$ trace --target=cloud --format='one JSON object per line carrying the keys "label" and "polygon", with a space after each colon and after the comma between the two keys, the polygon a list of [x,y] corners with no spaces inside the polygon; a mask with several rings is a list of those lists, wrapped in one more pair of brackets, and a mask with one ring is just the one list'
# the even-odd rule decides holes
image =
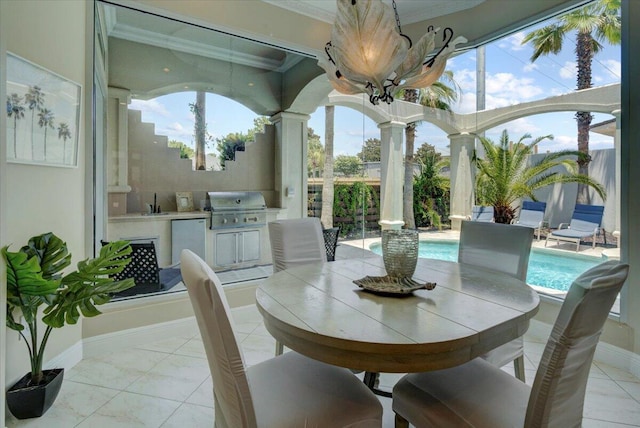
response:
{"label": "cloud", "polygon": [[522,42],[525,36],[524,32],[518,32],[501,41],[498,46],[505,49],[509,49],[513,51],[520,51],[526,48],[526,45],[523,45]]}
{"label": "cloud", "polygon": [[570,61],[565,61],[564,65],[559,71],[559,76],[564,79],[570,79],[575,80],[577,77],[577,66],[576,62]]}
{"label": "cloud", "polygon": [[523,71],[526,72],[531,72],[539,69],[539,68],[538,64],[534,63],[528,63],[523,67]]}
{"label": "cloud", "polygon": [[142,111],[143,115],[147,114],[154,115],[158,115],[162,117],[171,117],[171,114],[167,108],[161,103],[156,99],[149,100],[145,100],[133,99],[129,107],[131,109],[138,110]]}
{"label": "cloud", "polygon": [[594,73],[594,81],[597,77],[601,81],[609,82],[614,81],[619,82],[621,78],[621,62],[616,60],[611,59],[611,60],[598,61],[601,66],[602,67],[598,67],[598,72],[600,72],[604,75],[602,77]]}

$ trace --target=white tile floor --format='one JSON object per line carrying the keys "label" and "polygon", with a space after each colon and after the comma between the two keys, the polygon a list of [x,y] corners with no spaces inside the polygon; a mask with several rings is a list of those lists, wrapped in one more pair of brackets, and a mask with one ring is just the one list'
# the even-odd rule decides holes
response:
{"label": "white tile floor", "polygon": [[[41,427],[52,428],[89,427],[93,428],[174,427],[187,428],[212,427],[214,418],[212,384],[203,347],[198,332],[186,337],[176,337],[94,358],[85,359],[66,373],[61,392],[52,408],[42,418],[20,421],[9,418],[6,427]],[[583,426],[587,428],[599,427],[606,428],[640,426],[640,379],[620,370],[595,362],[592,368],[587,390]],[[263,326],[261,316],[253,305],[232,310],[237,330],[248,366],[273,356],[275,342]],[[526,339],[525,347],[527,380],[532,381],[544,344]],[[393,416],[389,399],[381,398],[384,408],[384,427],[393,427]],[[382,374],[381,386],[389,388],[399,376]]]}

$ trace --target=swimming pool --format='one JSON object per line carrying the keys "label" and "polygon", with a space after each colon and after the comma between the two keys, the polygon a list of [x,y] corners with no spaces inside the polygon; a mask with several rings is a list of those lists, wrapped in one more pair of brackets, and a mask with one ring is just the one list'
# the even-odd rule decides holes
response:
{"label": "swimming pool", "polygon": [[[602,262],[600,258],[589,256],[569,254],[559,254],[553,251],[536,248],[532,248],[529,263],[527,278],[528,284],[565,292],[569,289],[570,285],[581,273]],[[458,241],[420,240],[419,257],[456,261],[458,256]],[[371,251],[377,254],[382,254],[380,243],[373,243],[370,247]]]}

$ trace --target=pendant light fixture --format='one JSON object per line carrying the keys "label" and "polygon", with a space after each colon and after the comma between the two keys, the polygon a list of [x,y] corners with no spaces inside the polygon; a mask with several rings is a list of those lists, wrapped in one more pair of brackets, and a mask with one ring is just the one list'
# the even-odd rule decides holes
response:
{"label": "pendant light fixture", "polygon": [[334,89],[345,94],[367,93],[372,104],[377,105],[381,101],[390,104],[394,99],[394,94],[403,89],[416,89],[428,87],[436,81],[444,73],[447,58],[454,52],[456,44],[466,42],[466,38],[458,37],[452,41],[453,33],[452,28],[446,28],[443,32],[443,46],[434,54],[438,30],[430,26],[424,36],[414,45],[409,37],[402,33],[396,2],[392,0],[393,10],[380,0],[337,0],[337,12],[330,40],[325,47],[326,57],[321,57],[318,63],[325,71]]}

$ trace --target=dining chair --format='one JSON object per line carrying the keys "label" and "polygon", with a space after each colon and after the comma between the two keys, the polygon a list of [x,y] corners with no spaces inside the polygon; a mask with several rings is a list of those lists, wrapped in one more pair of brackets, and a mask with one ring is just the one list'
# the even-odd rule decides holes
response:
{"label": "dining chair", "polygon": [[[277,220],[268,223],[269,236],[273,262],[273,272],[276,273],[283,270],[311,263],[327,262],[327,256],[322,225],[319,218],[315,217],[306,218]],[[281,355],[283,351],[283,345],[277,340],[275,355]]]}
{"label": "dining chair", "polygon": [[326,262],[327,259],[322,226],[319,218],[313,217],[306,217],[308,218],[286,219],[273,221],[268,223],[269,235],[273,261],[274,273],[289,268],[311,263]]}
{"label": "dining chair", "polygon": [[581,427],[587,380],[598,340],[610,310],[628,274],[629,266],[612,260],[596,266],[585,272],[574,281],[560,310],[545,348],[532,386],[525,384],[507,373],[479,358],[453,368],[429,372],[406,375],[394,386],[392,408],[396,415],[396,428],[407,428],[409,422],[416,427],[471,427],[480,428],[525,427]]}
{"label": "dining chair", "polygon": [[[526,281],[529,260],[534,231],[530,228],[516,228],[505,224],[469,221],[463,221],[461,227],[458,258],[458,262],[486,268],[508,274],[522,281]],[[524,340],[521,336],[481,356],[486,360],[500,368],[513,360],[515,374],[518,379],[525,381],[524,360]]]}
{"label": "dining chair", "polygon": [[234,324],[221,282],[208,265],[191,250],[183,250],[181,254],[181,270],[198,325],[208,361],[214,388],[215,428],[249,428],[266,427],[270,428],[319,427],[382,427],[382,408],[380,403],[362,382],[348,370],[314,360],[292,351],[247,368],[234,331]]}

